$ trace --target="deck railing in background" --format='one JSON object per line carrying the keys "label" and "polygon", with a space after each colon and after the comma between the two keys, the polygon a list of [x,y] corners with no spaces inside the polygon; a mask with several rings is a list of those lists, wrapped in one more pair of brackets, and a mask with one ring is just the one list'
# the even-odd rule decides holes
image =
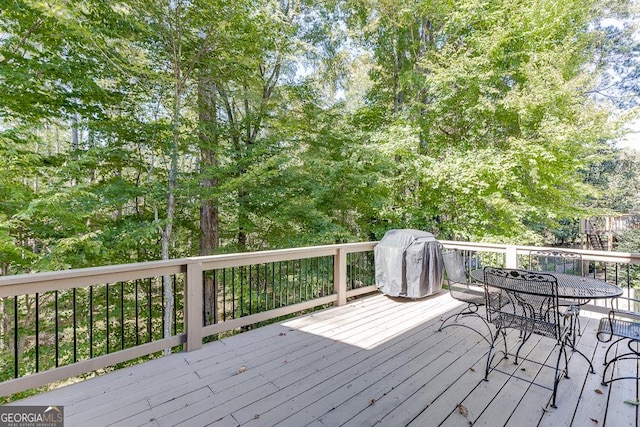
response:
{"label": "deck railing in background", "polygon": [[[376,242],[367,242],[192,258],[14,276],[0,277],[0,367],[1,395],[5,396],[72,377],[158,355],[167,349],[192,351],[201,347],[204,341],[295,314],[331,305],[344,305],[349,298],[376,291],[373,251]],[[635,294],[640,266],[640,255],[609,252],[580,251],[589,266],[585,271],[619,285],[626,290],[620,308],[636,308],[638,304]],[[542,248],[447,241],[442,241],[445,247],[461,249],[467,256],[469,270],[487,265],[521,267],[529,250]]]}
{"label": "deck railing in background", "polygon": [[[612,302],[618,308],[627,310],[640,311],[640,297],[638,293],[640,289],[640,254],[625,253],[610,251],[599,251],[576,249],[570,249],[571,251],[582,255],[584,274],[601,279],[623,288],[623,295],[614,301],[600,300],[585,306],[586,309],[602,313],[607,313]],[[527,268],[529,264],[529,251],[552,250],[559,248],[527,246],[484,244],[465,242],[442,241],[446,247],[462,250],[469,262],[468,269],[480,268],[489,265],[513,268]]]}

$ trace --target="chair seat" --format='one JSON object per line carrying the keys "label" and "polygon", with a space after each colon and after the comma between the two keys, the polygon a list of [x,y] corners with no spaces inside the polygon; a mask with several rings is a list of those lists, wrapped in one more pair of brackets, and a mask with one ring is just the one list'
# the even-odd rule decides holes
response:
{"label": "chair seat", "polygon": [[513,328],[521,330],[526,333],[531,333],[542,336],[563,340],[567,335],[569,331],[569,327],[564,325],[559,325],[553,322],[547,321],[540,319],[533,319],[528,317],[502,312],[495,318],[493,323],[499,328]]}
{"label": "chair seat", "polygon": [[600,321],[597,331],[597,337],[599,341],[606,342],[610,341],[612,336],[636,340],[640,340],[640,322],[633,322],[633,321],[615,318],[616,319],[602,318]]}
{"label": "chair seat", "polygon": [[[607,378],[607,374],[614,364],[627,360],[632,360],[635,366],[640,356],[640,313],[620,310],[611,310],[608,317],[601,318],[596,335],[598,340],[602,342],[610,343],[605,355],[603,363],[605,367],[602,376],[602,385],[606,386],[612,382],[627,379],[639,380],[640,376],[634,375],[636,369],[625,369],[611,370],[611,376]],[[626,341],[627,349],[617,345]]]}
{"label": "chair seat", "polygon": [[484,305],[485,302],[484,289],[483,287],[470,284],[449,283],[449,285],[451,294],[457,299],[462,301],[474,303],[480,305]]}

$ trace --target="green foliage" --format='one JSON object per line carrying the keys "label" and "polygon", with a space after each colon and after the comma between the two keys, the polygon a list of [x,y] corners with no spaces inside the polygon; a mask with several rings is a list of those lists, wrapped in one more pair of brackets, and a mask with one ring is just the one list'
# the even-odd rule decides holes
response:
{"label": "green foliage", "polygon": [[618,250],[622,252],[640,253],[640,229],[634,229],[625,232],[621,234],[618,246]]}
{"label": "green foliage", "polygon": [[[76,3],[23,1],[3,7],[0,47],[0,80],[3,86],[0,164],[6,172],[0,179],[0,259],[7,273],[100,265],[198,254],[202,238],[213,239],[212,250],[222,252],[377,239],[389,229],[407,227],[430,230],[440,237],[530,243],[571,239],[574,220],[595,206],[631,210],[635,162],[615,163],[607,143],[619,134],[613,108],[593,95],[601,91],[607,55],[634,50],[628,38],[599,22],[615,16],[629,17],[622,2],[481,1],[409,2],[220,2],[216,0],[116,3],[86,0]],[[213,228],[204,230],[200,212],[205,203],[214,208]]]}
{"label": "green foliage", "polygon": [[589,28],[601,12],[599,3],[566,2],[561,5],[543,0],[539,1],[480,2],[470,1],[437,5],[418,3],[384,13],[386,5],[374,10],[382,17],[375,25],[364,25],[365,36],[378,41],[375,45],[377,67],[372,70],[377,102],[385,103],[390,113],[381,118],[377,139],[389,145],[384,149],[397,160],[396,171],[388,176],[395,200],[390,200],[388,217],[392,224],[428,229],[450,238],[527,242],[540,241],[545,237],[536,230],[548,230],[558,226],[558,221],[584,216],[589,196],[596,197],[596,190],[583,182],[580,171],[594,161],[593,154],[616,135],[616,124],[610,121],[612,110],[589,95],[597,80],[588,67],[602,52],[597,52],[600,34]]}

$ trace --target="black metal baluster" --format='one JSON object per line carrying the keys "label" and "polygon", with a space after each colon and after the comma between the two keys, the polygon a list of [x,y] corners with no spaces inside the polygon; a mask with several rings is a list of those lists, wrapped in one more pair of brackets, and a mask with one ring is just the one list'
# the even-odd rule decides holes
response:
{"label": "black metal baluster", "polygon": [[[620,287],[620,288],[624,289],[624,287],[619,284],[620,277],[619,274],[619,269],[620,265],[617,263],[615,263],[614,272],[615,281],[615,285]],[[624,299],[627,303],[627,307],[625,307],[625,310],[630,310],[631,306],[630,305],[629,294],[627,291],[627,295]]]}
{"label": "black metal baluster", "polygon": [[327,260],[327,267],[326,271],[327,279],[327,288],[328,294],[333,294],[334,292],[333,277],[333,272],[334,258],[332,257],[328,257]]}
{"label": "black metal baluster", "polygon": [[361,287],[362,281],[362,276],[363,268],[362,264],[363,258],[363,254],[358,252],[357,256],[358,260],[358,270],[357,275],[358,281],[357,279],[356,287]]}
{"label": "black metal baluster", "polygon": [[236,302],[235,285],[235,267],[232,267],[232,319],[235,319]]}
{"label": "black metal baluster", "polygon": [[299,302],[305,301],[306,297],[307,290],[306,288],[308,284],[307,279],[307,260],[302,258],[299,262],[300,266],[299,277],[300,283],[299,298]]}
{"label": "black metal baluster", "polygon": [[19,378],[19,358],[18,349],[19,347],[18,342],[19,338],[18,321],[19,320],[18,315],[18,297],[17,294],[14,298],[14,358],[14,378]]}
{"label": "black metal baluster", "polygon": [[120,335],[121,343],[121,350],[124,350],[125,346],[125,329],[124,306],[124,282],[120,282],[120,311],[121,337]]}
{"label": "black metal baluster", "polygon": [[214,305],[213,309],[214,313],[214,323],[218,323],[219,316],[218,307],[218,295],[217,288],[218,290],[217,276],[217,272],[218,271],[214,270],[210,273],[213,275],[213,293]]}
{"label": "black metal baluster", "polygon": [[326,258],[322,257],[317,260],[318,265],[318,269],[316,273],[317,277],[318,287],[318,293],[321,297],[326,295],[325,292],[325,286],[323,273],[324,271],[324,265],[325,259]]}
{"label": "black metal baluster", "polygon": [[148,312],[149,310],[147,322],[148,330],[148,342],[152,342],[152,278],[149,278],[148,281]]}
{"label": "black metal baluster", "polygon": [[293,291],[292,298],[292,303],[294,303],[298,302],[297,296],[297,289],[300,285],[300,261],[298,260],[292,260],[292,274],[295,278],[293,282],[292,293]]}
{"label": "black metal baluster", "polygon": [[36,293],[35,296],[35,371],[39,373],[39,293]]}
{"label": "black metal baluster", "polygon": [[279,302],[278,307],[282,307],[283,306],[282,295],[282,261],[279,261],[279,277],[278,286]]}
{"label": "black metal baluster", "polygon": [[329,285],[330,283],[330,290],[332,294],[335,293],[334,273],[333,274],[335,267],[335,258],[332,256],[330,259],[330,267],[328,273],[329,278],[330,280]]}
{"label": "black metal baluster", "polygon": [[73,359],[74,363],[77,362],[77,328],[78,330],[77,321],[77,288],[73,288],[73,309],[72,307],[73,313],[72,312],[73,320]]}
{"label": "black metal baluster", "polygon": [[626,278],[627,297],[628,305],[627,310],[632,310],[631,306],[631,302],[629,298],[630,297],[631,281],[631,264],[627,263],[626,266],[626,274],[627,280]]}
{"label": "black metal baluster", "polygon": [[105,287],[106,310],[106,353],[109,354],[110,352],[110,327],[109,304],[110,306],[109,297],[109,284],[107,283]]}
{"label": "black metal baluster", "polygon": [[325,295],[329,295],[333,294],[333,290],[331,286],[331,278],[332,274],[331,267],[331,258],[327,257],[325,258],[324,271],[325,293]]}
{"label": "black metal baluster", "polygon": [[309,273],[310,273],[309,269],[309,265],[310,259],[306,258],[305,260],[304,258],[304,278],[305,284],[304,288],[305,292],[305,296],[304,300],[307,301],[309,298]]}
{"label": "black metal baluster", "polygon": [[324,296],[328,295],[327,291],[328,287],[326,279],[327,260],[326,256],[319,259],[318,275],[318,279],[320,292],[320,296]]}
{"label": "black metal baluster", "polygon": [[253,310],[252,299],[252,265],[249,265],[248,287],[249,295],[249,314],[253,313],[252,308]]}
{"label": "black metal baluster", "polygon": [[172,278],[173,282],[173,297],[174,301],[173,308],[173,335],[177,335],[177,300],[178,302],[177,295],[177,276],[173,274]]}
{"label": "black metal baluster", "polygon": [[211,319],[207,315],[207,280],[209,272],[203,270],[202,275],[202,313],[203,325],[208,326]]}
{"label": "black metal baluster", "polygon": [[135,281],[135,326],[136,342],[136,346],[140,345],[139,344],[139,281],[137,278]]}
{"label": "black metal baluster", "polygon": [[306,282],[305,291],[305,301],[314,296],[313,291],[313,259],[309,258],[305,260],[306,269],[305,267],[305,278]]}
{"label": "black metal baluster", "polygon": [[[260,277],[260,271],[259,264],[254,266],[257,277],[255,280],[250,278],[251,288],[252,292],[255,289],[254,297],[255,295],[254,303],[254,307],[253,312],[257,313],[261,311],[261,300]],[[250,276],[251,278],[251,271]],[[251,270],[251,265],[250,268]]]}
{"label": "black metal baluster", "polygon": [[327,277],[327,281],[328,293],[330,294],[334,294],[334,286],[333,282],[334,278],[334,258],[335,257],[331,256],[327,258],[327,272],[326,270]]}
{"label": "black metal baluster", "polygon": [[256,290],[256,312],[260,312],[263,310],[261,306],[262,300],[261,292],[260,279],[260,263],[255,266],[257,277],[255,282],[256,284],[255,288]]}
{"label": "black metal baluster", "polygon": [[[263,279],[264,283],[263,292],[264,307],[263,311],[268,309],[268,294],[267,290],[268,284],[268,266],[265,262],[264,266],[264,270]],[[260,270],[260,265],[257,266],[258,270],[258,275]],[[260,288],[260,282],[258,279],[258,285]]]}
{"label": "black metal baluster", "polygon": [[304,287],[303,280],[303,268],[304,270],[303,264],[303,260],[298,260],[298,270],[299,286],[298,293],[299,297],[297,301],[297,302],[301,302],[303,298],[303,291]]}
{"label": "black metal baluster", "polygon": [[272,268],[271,277],[272,275],[272,285],[273,287],[272,292],[273,297],[272,300],[272,306],[273,308],[277,308],[276,288],[275,275],[275,262],[271,264]]}
{"label": "black metal baluster", "polygon": [[[284,261],[284,281],[282,275],[282,261],[280,264],[280,272],[281,270],[280,277],[281,282],[280,285],[280,307],[286,306],[289,302],[289,261]],[[282,292],[284,287],[284,293]]]}
{"label": "black metal baluster", "polygon": [[326,295],[325,283],[324,279],[325,263],[325,257],[320,257],[322,258],[318,258],[318,269],[316,275],[317,273],[318,288],[319,296],[322,296],[321,297]]}
{"label": "black metal baluster", "polygon": [[226,307],[227,297],[226,292],[227,288],[226,277],[226,268],[222,268],[222,284],[223,304],[222,317],[223,321],[226,321],[226,317],[227,311]]}
{"label": "black metal baluster", "polygon": [[317,258],[313,258],[309,260],[310,267],[309,265],[310,294],[311,299],[318,297],[317,282]]}
{"label": "black metal baluster", "polygon": [[316,269],[313,275],[315,279],[316,285],[315,283],[315,288],[313,294],[317,296],[322,296],[322,283],[320,280],[320,258],[316,258]]}
{"label": "black metal baluster", "polygon": [[354,259],[355,258],[354,254],[347,254],[347,290],[352,289],[354,286],[354,282],[356,277],[355,274],[355,269],[356,267]]}
{"label": "black metal baluster", "polygon": [[58,367],[59,365],[59,317],[58,290],[56,290],[54,296],[55,294],[55,366]]}
{"label": "black metal baluster", "polygon": [[290,296],[289,289],[290,291],[289,273],[289,269],[290,261],[288,260],[286,261],[285,262],[285,294],[283,300],[284,301],[283,306],[287,306],[289,303]]}
{"label": "black metal baluster", "polygon": [[328,264],[328,260],[325,256],[322,259],[322,264],[321,268],[320,279],[322,283],[323,296],[329,295],[328,289],[327,274]]}
{"label": "black metal baluster", "polygon": [[263,279],[264,283],[264,303],[265,305],[264,310],[268,310],[269,305],[268,290],[268,265],[266,262],[264,265]]}
{"label": "black metal baluster", "polygon": [[243,265],[238,268],[239,282],[239,288],[240,286],[239,293],[238,301],[239,305],[240,315],[239,317],[242,317],[244,310],[243,286],[244,269]]}
{"label": "black metal baluster", "polygon": [[161,281],[161,286],[160,290],[161,296],[161,334],[162,338],[164,336],[165,324],[165,314],[166,310],[165,301],[165,293],[164,291],[166,283],[165,282],[165,276],[162,276]]}
{"label": "black metal baluster", "polygon": [[89,288],[89,330],[90,358],[93,358],[93,351],[94,347],[93,338],[93,286],[92,284]]}
{"label": "black metal baluster", "polygon": [[[257,310],[256,312],[262,312],[266,310],[268,305],[266,299],[266,273],[261,276],[260,271],[261,273],[261,264],[258,264],[255,266],[257,277],[255,282],[256,286]],[[262,283],[264,280],[264,289]]]}
{"label": "black metal baluster", "polygon": [[[311,299],[316,298],[318,294],[317,289],[317,258],[313,258],[308,260],[309,268],[309,276],[310,286],[309,284]],[[315,267],[313,266],[315,261]]]}
{"label": "black metal baluster", "polygon": [[299,286],[299,281],[298,277],[299,275],[299,271],[296,267],[300,264],[298,260],[291,260],[292,264],[292,276],[293,280],[292,289],[292,303],[293,303],[297,302],[296,291],[297,286]]}

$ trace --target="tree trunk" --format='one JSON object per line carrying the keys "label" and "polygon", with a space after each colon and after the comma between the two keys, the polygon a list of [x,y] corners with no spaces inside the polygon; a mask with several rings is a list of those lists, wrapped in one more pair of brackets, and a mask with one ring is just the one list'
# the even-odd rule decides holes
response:
{"label": "tree trunk", "polygon": [[[218,150],[217,115],[216,95],[217,89],[212,77],[212,71],[207,67],[203,67],[198,78],[198,102],[199,124],[200,158],[200,170],[201,176],[200,183],[203,193],[200,209],[200,228],[199,251],[200,256],[213,254],[219,246],[219,216],[218,199],[213,195],[218,185],[217,171],[218,163]],[[215,284],[212,276],[206,275],[204,279],[204,300],[205,324],[211,324],[215,322],[216,293]]]}
{"label": "tree trunk", "polygon": [[[172,143],[169,149],[170,164],[169,170],[168,194],[166,224],[162,236],[162,259],[166,260],[170,259],[170,247],[172,239],[172,227],[175,214],[175,207],[176,205],[175,194],[177,186],[178,164],[178,154],[180,138],[182,83],[182,74],[179,61],[179,55],[175,55],[176,61],[174,65],[174,99],[172,123],[173,131]],[[165,296],[164,319],[164,327],[163,336],[165,339],[171,337],[171,325],[173,306],[173,296],[170,276],[166,274],[163,278],[163,291]],[[166,355],[170,354],[170,349],[165,349],[164,354]]]}
{"label": "tree trunk", "polygon": [[200,232],[199,255],[212,255],[219,245],[219,220],[218,201],[216,197],[212,196],[218,185],[217,171],[218,163],[217,107],[215,98],[217,90],[211,74],[211,70],[206,68],[201,70],[198,82],[198,92],[200,157],[201,186],[203,190],[200,212]]}

